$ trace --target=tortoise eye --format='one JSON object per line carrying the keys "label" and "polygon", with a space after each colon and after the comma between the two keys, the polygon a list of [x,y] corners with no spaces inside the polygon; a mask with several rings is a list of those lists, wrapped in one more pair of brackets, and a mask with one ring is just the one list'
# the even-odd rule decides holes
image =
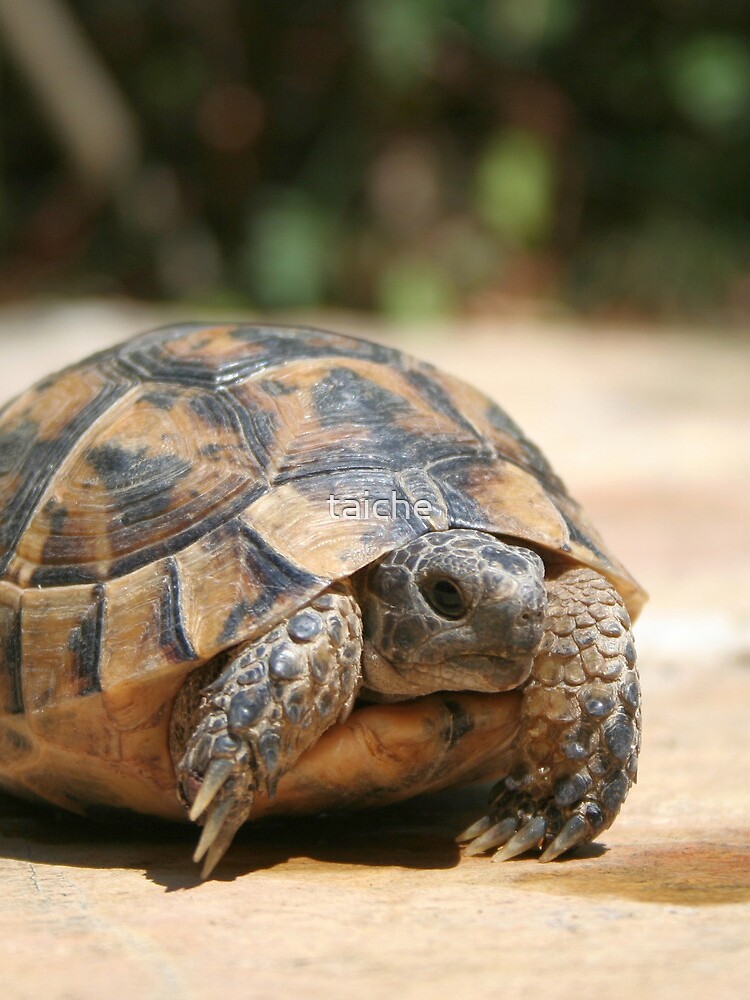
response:
{"label": "tortoise eye", "polygon": [[422,592],[429,606],[442,617],[451,620],[455,620],[465,616],[467,609],[467,603],[461,590],[453,580],[446,578],[439,578],[430,581],[423,585]]}

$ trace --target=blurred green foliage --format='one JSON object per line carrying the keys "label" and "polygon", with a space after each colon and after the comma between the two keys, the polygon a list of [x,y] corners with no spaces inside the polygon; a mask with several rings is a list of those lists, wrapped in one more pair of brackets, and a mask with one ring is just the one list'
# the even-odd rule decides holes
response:
{"label": "blurred green foliage", "polygon": [[549,297],[586,309],[665,315],[747,312],[750,300],[750,6],[745,0],[363,0],[286,0],[282,3],[186,0],[67,0],[89,43],[120,88],[138,123],[141,161],[110,198],[97,197],[73,174],[12,59],[0,58],[0,293],[7,297],[45,290],[129,294],[273,308],[331,305],[379,310],[397,318],[427,317],[459,311],[493,311],[516,298]]}
{"label": "blurred green foliage", "polygon": [[475,206],[477,215],[507,243],[520,246],[538,244],[547,236],[554,212],[554,158],[541,140],[528,130],[503,130],[479,156],[476,169],[476,191]]}

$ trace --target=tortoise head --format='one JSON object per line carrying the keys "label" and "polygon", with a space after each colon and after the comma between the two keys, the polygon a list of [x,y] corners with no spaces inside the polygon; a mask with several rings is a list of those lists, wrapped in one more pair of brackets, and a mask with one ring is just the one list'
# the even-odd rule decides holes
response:
{"label": "tortoise head", "polygon": [[527,679],[542,638],[547,607],[543,562],[537,554],[519,546],[509,545],[486,533],[458,529],[426,534],[387,555],[367,570],[362,597],[365,645],[363,662],[364,684],[369,695],[386,701],[444,690],[505,691],[516,687]]}

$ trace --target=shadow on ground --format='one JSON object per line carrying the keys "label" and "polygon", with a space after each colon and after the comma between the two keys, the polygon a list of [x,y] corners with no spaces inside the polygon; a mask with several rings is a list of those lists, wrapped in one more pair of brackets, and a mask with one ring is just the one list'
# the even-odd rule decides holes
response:
{"label": "shadow on ground", "polygon": [[[484,811],[488,796],[488,786],[473,786],[369,811],[302,817],[265,819],[240,829],[227,856],[213,876],[218,881],[229,881],[253,871],[270,869],[293,859],[308,859],[331,864],[435,870],[455,867],[461,858],[454,834]],[[29,803],[0,794],[0,856],[42,864],[101,869],[144,869],[150,880],[171,890],[199,885],[198,870],[190,858],[199,833],[195,826],[175,824],[132,814],[89,820],[43,804]]]}
{"label": "shadow on ground", "polygon": [[[211,880],[228,883],[257,871],[270,870],[289,862],[435,871],[456,868],[462,857],[454,839],[456,832],[483,812],[487,799],[487,784],[444,792],[392,806],[360,812],[304,817],[267,819],[243,827]],[[612,851],[600,843],[591,844],[550,865],[529,864],[530,854],[504,864],[508,882],[519,890],[677,906],[718,906],[750,901],[750,846],[723,844],[696,839],[677,843],[625,844]],[[196,828],[135,815],[105,820],[85,819],[48,806],[31,804],[0,794],[0,857],[56,866],[96,869],[143,870],[147,879],[169,891],[197,888],[201,883],[191,857],[197,838]],[[465,866],[490,865],[487,856],[463,860]],[[497,879],[499,872],[487,871],[488,879]]]}

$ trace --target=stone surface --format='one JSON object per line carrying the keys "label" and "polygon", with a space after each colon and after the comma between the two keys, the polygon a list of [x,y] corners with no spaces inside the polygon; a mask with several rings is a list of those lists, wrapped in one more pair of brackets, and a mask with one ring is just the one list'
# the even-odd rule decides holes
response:
{"label": "stone surface", "polygon": [[[231,996],[377,997],[582,997],[746,997],[750,962],[750,663],[750,517],[750,348],[735,338],[693,333],[578,328],[512,321],[390,334],[402,346],[470,380],[495,397],[542,447],[616,552],[653,596],[636,629],[644,687],[644,746],[639,781],[611,831],[572,859],[543,866],[525,858],[497,866],[485,857],[462,859],[451,836],[482,811],[487,788],[472,788],[353,816],[266,822],[242,831],[215,879],[199,886],[190,857],[194,831],[170,826],[104,827],[0,797],[0,978],[3,1000]],[[0,315],[0,399],[49,370],[170,316],[132,307],[86,304],[7,311]],[[317,324],[376,337],[389,334],[338,316],[316,318]]]}

